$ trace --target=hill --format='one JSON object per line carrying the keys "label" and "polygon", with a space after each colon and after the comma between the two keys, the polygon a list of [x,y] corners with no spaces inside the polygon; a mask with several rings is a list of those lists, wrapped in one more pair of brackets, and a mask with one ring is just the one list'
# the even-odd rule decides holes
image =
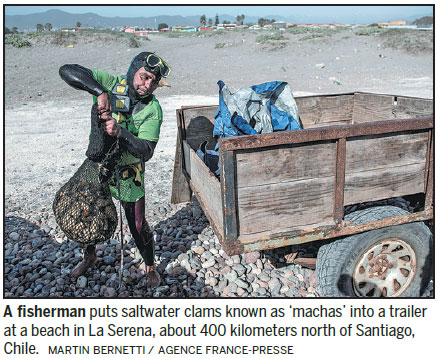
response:
{"label": "hill", "polygon": [[[54,28],[73,27],[78,22],[87,27],[102,28],[112,28],[130,26],[157,28],[158,24],[165,23],[171,26],[199,26],[200,15],[196,15],[184,17],[182,16],[170,16],[164,15],[151,17],[147,15],[147,7],[144,7],[143,12],[138,14],[138,17],[106,17],[91,13],[75,14],[66,12],[59,10],[50,10],[45,12],[26,15],[5,15],[5,26],[9,28],[17,27],[19,31],[35,29],[37,24],[43,24],[50,23]],[[220,22],[226,21],[235,22],[235,17],[227,14],[221,14],[219,17]],[[247,16],[244,23],[257,23],[259,17]],[[286,21],[285,17],[277,16],[265,16],[266,18]]]}

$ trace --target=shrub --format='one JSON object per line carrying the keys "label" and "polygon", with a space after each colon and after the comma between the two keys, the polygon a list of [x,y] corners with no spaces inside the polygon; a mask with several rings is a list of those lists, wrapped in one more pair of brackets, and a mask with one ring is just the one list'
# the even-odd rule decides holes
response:
{"label": "shrub", "polygon": [[365,28],[357,30],[355,33],[355,35],[362,36],[372,36],[377,35],[382,32],[385,32],[386,30],[375,27],[367,28]]}
{"label": "shrub", "polygon": [[57,32],[53,34],[53,37],[51,42],[53,45],[64,46],[76,43],[76,34],[68,32]]}
{"label": "shrub", "polygon": [[131,48],[137,48],[141,46],[140,42],[134,37],[130,37],[128,41],[128,46]]}
{"label": "shrub", "polygon": [[303,41],[312,39],[316,38],[320,38],[325,36],[324,34],[316,33],[312,33],[312,34],[305,36],[299,39],[299,41]]}
{"label": "shrub", "polygon": [[286,38],[280,33],[272,33],[274,34],[270,34],[260,35],[256,37],[256,42],[261,43],[265,43],[271,41],[285,40]]}
{"label": "shrub", "polygon": [[16,48],[27,47],[31,46],[31,43],[20,35],[12,34],[14,35],[6,35],[5,38],[5,44],[7,44],[11,45]]}
{"label": "shrub", "polygon": [[433,35],[432,31],[424,31],[404,29],[389,29],[384,32],[378,35],[383,39],[383,48],[390,48],[407,52],[412,54],[427,53],[433,53]]}

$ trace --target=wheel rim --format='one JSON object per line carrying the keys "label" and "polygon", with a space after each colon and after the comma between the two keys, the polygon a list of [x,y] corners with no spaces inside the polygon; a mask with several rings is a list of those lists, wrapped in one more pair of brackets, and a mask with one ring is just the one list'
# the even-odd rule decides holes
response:
{"label": "wheel rim", "polygon": [[398,238],[390,238],[376,243],[369,247],[359,259],[355,267],[353,274],[353,279],[354,291],[358,296],[377,297],[391,297],[400,296],[408,288],[416,273],[416,256],[415,252],[409,244]]}

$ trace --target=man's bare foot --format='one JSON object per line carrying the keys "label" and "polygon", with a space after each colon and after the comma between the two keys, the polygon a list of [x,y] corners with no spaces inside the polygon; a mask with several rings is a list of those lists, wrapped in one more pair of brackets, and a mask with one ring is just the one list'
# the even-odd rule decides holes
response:
{"label": "man's bare foot", "polygon": [[83,260],[77,264],[75,268],[72,270],[70,274],[71,278],[76,279],[83,274],[86,270],[97,262],[97,257],[96,255],[94,246],[90,247],[90,246],[85,249],[84,250]]}
{"label": "man's bare foot", "polygon": [[146,264],[146,279],[147,279],[146,283],[146,287],[149,288],[155,288],[159,286],[161,281],[159,273],[156,271],[156,267],[155,265],[151,266],[147,266]]}

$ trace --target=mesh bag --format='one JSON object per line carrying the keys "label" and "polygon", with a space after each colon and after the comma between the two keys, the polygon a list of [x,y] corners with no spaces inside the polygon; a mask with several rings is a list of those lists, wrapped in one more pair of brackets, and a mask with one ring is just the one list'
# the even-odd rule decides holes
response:
{"label": "mesh bag", "polygon": [[87,159],[68,182],[58,190],[53,203],[53,209],[57,223],[69,239],[86,244],[107,240],[113,235],[117,226],[117,212],[110,193],[108,184],[99,180],[100,174],[98,164]]}
{"label": "mesh bag", "polygon": [[91,126],[90,143],[86,154],[87,158],[69,181],[59,189],[55,196],[52,208],[58,225],[69,239],[85,244],[95,243],[109,239],[114,233],[117,226],[117,212],[111,196],[107,180],[112,175],[116,161],[119,157],[118,141],[105,134],[97,115],[97,104],[92,107],[91,118]]}

